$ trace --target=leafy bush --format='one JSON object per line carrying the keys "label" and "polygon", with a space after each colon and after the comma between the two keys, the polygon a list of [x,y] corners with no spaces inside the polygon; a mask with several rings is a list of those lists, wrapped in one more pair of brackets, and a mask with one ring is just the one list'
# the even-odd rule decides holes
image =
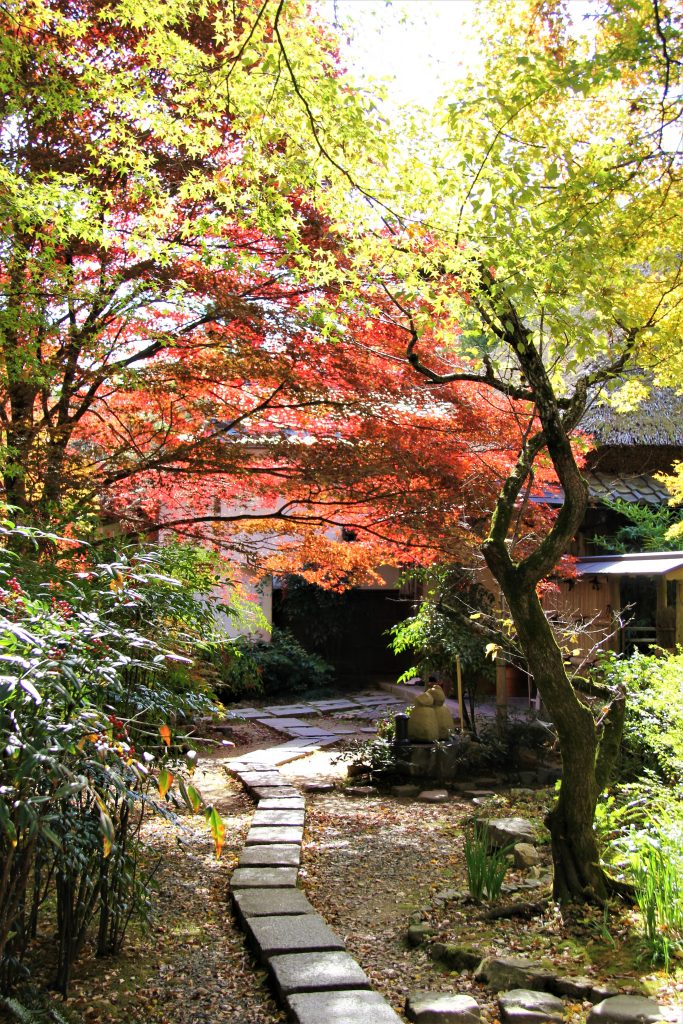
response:
{"label": "leafy bush", "polygon": [[493,602],[492,595],[473,580],[468,571],[454,566],[428,570],[428,592],[414,615],[391,628],[391,647],[396,655],[411,650],[417,657],[417,663],[402,675],[401,680],[417,675],[424,679],[433,674],[440,678],[455,679],[456,658],[461,658],[464,691],[470,706],[463,709],[466,722],[474,732],[474,704],[480,683],[495,680],[495,666],[486,653],[487,639],[501,639],[493,629],[485,638],[480,630],[482,618],[489,620]]}
{"label": "leafy bush", "polygon": [[669,970],[672,957],[683,957],[683,801],[679,792],[663,789],[660,781],[655,775],[649,775],[641,782],[615,786],[609,793],[603,794],[598,804],[595,825],[605,844],[605,857],[622,875],[633,883],[642,922],[644,944],[651,960]]}
{"label": "leafy bush", "polygon": [[215,673],[214,687],[217,695],[224,704],[257,698],[264,696],[264,688],[257,662],[248,649],[248,641],[240,641],[217,644],[203,654],[203,659],[211,666]]}
{"label": "leafy bush", "polygon": [[[0,762],[0,985],[7,991],[21,968],[25,951],[48,907],[54,912],[57,937],[55,987],[66,994],[72,968],[93,923],[97,922],[97,952],[101,955],[119,951],[131,914],[145,902],[146,884],[138,869],[140,825],[147,809],[170,814],[165,798],[174,785],[191,811],[202,809],[202,798],[190,781],[195,756],[185,748],[182,721],[212,711],[211,695],[191,685],[191,644],[214,628],[211,610],[195,600],[181,581],[165,574],[166,552],[137,548],[100,562],[64,546],[59,539],[6,524],[0,527],[7,547],[0,549],[0,728],[3,738]],[[205,811],[219,853],[224,834],[221,819],[211,807]]]}
{"label": "leafy bush", "polygon": [[622,781],[636,781],[646,773],[652,773],[664,782],[677,783],[683,781],[683,653],[662,656],[635,654],[627,661],[609,657],[603,661],[601,671],[610,686],[624,685],[626,691],[626,714],[621,752],[617,765],[618,778]]}
{"label": "leafy bush", "polygon": [[307,651],[288,630],[274,629],[270,641],[239,641],[238,648],[240,654],[247,657],[254,666],[259,676],[263,694],[268,697],[282,698],[292,694],[322,690],[330,686],[333,676],[333,669],[320,657]]}

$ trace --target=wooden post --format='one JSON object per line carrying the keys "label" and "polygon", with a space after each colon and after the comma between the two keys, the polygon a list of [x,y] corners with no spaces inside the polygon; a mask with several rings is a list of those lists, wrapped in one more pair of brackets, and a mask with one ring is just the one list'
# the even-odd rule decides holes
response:
{"label": "wooden post", "polygon": [[503,729],[507,726],[508,712],[506,666],[505,661],[500,658],[496,660],[496,723],[499,728]]}
{"label": "wooden post", "polygon": [[462,675],[461,668],[461,662],[460,655],[456,655],[456,669],[457,689],[460,723],[460,730],[461,734],[464,733],[463,699]]}

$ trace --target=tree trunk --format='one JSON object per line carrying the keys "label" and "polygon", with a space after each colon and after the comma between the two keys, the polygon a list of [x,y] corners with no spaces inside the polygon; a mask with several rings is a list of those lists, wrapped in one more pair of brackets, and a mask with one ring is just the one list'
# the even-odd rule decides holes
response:
{"label": "tree trunk", "polygon": [[601,734],[591,711],[578,697],[565,670],[562,655],[537,595],[511,587],[506,596],[531,673],[558,732],[562,761],[562,779],[558,801],[546,820],[550,831],[554,872],[553,892],[556,899],[603,902],[614,890],[614,884],[600,865],[600,855],[593,827],[596,804],[609,767],[605,760],[618,750],[618,727],[624,715],[609,732],[609,742],[601,752]]}

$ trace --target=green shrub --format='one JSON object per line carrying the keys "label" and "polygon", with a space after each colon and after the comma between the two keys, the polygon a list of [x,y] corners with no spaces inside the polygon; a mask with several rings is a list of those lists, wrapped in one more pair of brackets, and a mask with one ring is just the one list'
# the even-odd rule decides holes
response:
{"label": "green shrub", "polygon": [[[166,574],[166,552],[148,548],[129,549],[104,561],[95,561],[86,547],[75,552],[58,538],[0,523],[6,546],[0,548],[0,735],[0,987],[7,992],[24,966],[25,952],[44,916],[57,937],[55,987],[66,995],[72,967],[93,925],[98,956],[119,951],[130,916],[146,902],[147,886],[138,866],[142,813],[153,811],[171,815],[165,798],[173,786],[191,811],[199,811],[204,803],[189,779],[195,759],[186,749],[182,723],[194,715],[210,713],[214,703],[204,687],[193,686],[190,669],[193,644],[210,636],[214,621],[210,608],[195,600],[189,585]],[[219,853],[224,834],[221,820],[212,808],[204,809]]]}
{"label": "green shrub", "polygon": [[330,686],[333,678],[333,671],[330,665],[317,655],[309,653],[288,630],[273,629],[271,641],[239,641],[238,648],[241,654],[249,658],[259,676],[263,694],[267,697],[285,698],[293,694],[323,690]]}
{"label": "green shrub", "polygon": [[216,693],[222,703],[226,704],[263,697],[264,689],[258,664],[246,648],[246,641],[240,640],[217,643],[203,653],[202,660],[210,666],[214,674],[213,685]]}
{"label": "green shrub", "polygon": [[415,613],[392,627],[390,646],[396,655],[411,651],[416,657],[416,664],[401,675],[399,682],[414,676],[427,680],[432,674],[444,680],[456,680],[456,658],[460,659],[465,700],[463,710],[466,727],[475,732],[475,703],[481,683],[492,684],[495,678],[495,665],[486,653],[487,641],[503,642],[498,631],[492,627],[482,634],[484,620],[490,627],[493,599],[491,593],[476,582],[467,570],[453,566],[414,571],[411,576],[427,583],[427,593]]}
{"label": "green shrub", "polygon": [[605,845],[605,859],[625,878],[633,883],[642,922],[644,944],[650,959],[669,970],[672,958],[683,956],[683,801],[679,792],[663,788],[657,776],[650,775],[640,782],[616,786],[600,798],[594,823]]}
{"label": "green shrub", "polygon": [[623,685],[626,691],[626,713],[622,746],[616,768],[620,781],[636,781],[647,773],[651,773],[668,784],[683,782],[683,653],[663,656],[635,654],[626,661],[610,657],[603,662],[601,672],[610,686]]}

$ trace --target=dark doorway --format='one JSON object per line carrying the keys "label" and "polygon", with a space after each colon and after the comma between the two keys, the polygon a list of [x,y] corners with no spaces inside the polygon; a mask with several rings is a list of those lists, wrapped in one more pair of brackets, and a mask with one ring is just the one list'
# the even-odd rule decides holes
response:
{"label": "dark doorway", "polygon": [[397,656],[389,649],[388,631],[391,627],[414,612],[414,603],[401,599],[397,590],[351,590],[340,594],[328,591],[294,578],[275,588],[273,594],[273,623],[276,627],[289,629],[306,648],[320,655],[333,666],[339,683],[350,686],[361,686],[379,680],[394,681],[411,663],[411,655]]}

